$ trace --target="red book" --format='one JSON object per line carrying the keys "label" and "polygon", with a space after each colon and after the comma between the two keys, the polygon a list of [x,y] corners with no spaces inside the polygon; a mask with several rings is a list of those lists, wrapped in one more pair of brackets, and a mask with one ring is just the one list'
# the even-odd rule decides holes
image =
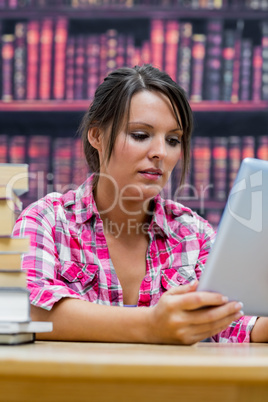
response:
{"label": "red book", "polygon": [[132,35],[128,35],[126,39],[126,65],[129,67],[133,67],[134,65],[134,59],[135,51],[134,38]]}
{"label": "red book", "polygon": [[89,168],[85,160],[83,149],[82,142],[80,138],[76,138],[75,140],[74,138],[73,149],[73,153],[72,174],[72,180],[71,182],[73,185],[75,189],[85,181],[87,177],[89,172]]}
{"label": "red book", "polygon": [[194,34],[192,38],[193,42],[192,43],[192,59],[191,80],[192,78],[190,99],[195,102],[201,101],[203,97],[203,84],[204,70],[205,50],[206,36],[202,34]]}
{"label": "red book", "polygon": [[13,70],[14,50],[14,42],[15,38],[14,35],[2,35],[2,99],[5,101],[11,101],[13,98]]}
{"label": "red book", "polygon": [[265,160],[268,160],[268,136],[261,136],[257,137],[258,140],[257,145],[257,149],[256,154],[257,158]]}
{"label": "red book", "polygon": [[220,99],[221,70],[222,39],[223,28],[223,24],[221,20],[209,20],[207,24],[207,40],[206,47],[205,70],[204,80],[205,84],[204,91],[204,95],[205,99],[214,101]]}
{"label": "red book", "polygon": [[213,198],[216,200],[225,201],[227,198],[227,170],[228,164],[227,166],[228,151],[227,153],[228,147],[228,137],[213,137],[212,142],[212,171],[213,193]]}
{"label": "red book", "polygon": [[126,56],[125,52],[126,40],[125,36],[121,34],[119,34],[118,37],[118,42],[116,58],[116,64],[118,68],[124,67],[126,64]]}
{"label": "red book", "polygon": [[66,192],[72,188],[71,181],[72,183],[72,158],[73,142],[73,138],[67,137],[59,137],[54,139],[53,148],[53,161],[52,159],[53,167],[52,165],[53,171],[53,183],[54,191],[62,193]]}
{"label": "red book", "polygon": [[243,159],[248,157],[250,158],[254,158],[255,156],[255,137],[253,136],[244,136],[242,137],[242,141],[241,158]]}
{"label": "red book", "polygon": [[68,100],[73,100],[74,98],[74,63],[75,43],[75,38],[73,37],[69,37],[67,42],[66,53],[66,79],[65,98]]}
{"label": "red book", "polygon": [[18,0],[8,0],[8,6],[10,9],[14,9],[18,7]]}
{"label": "red book", "polygon": [[99,83],[99,60],[100,48],[99,35],[91,35],[86,38],[86,77],[87,85],[86,83],[87,95],[87,99],[92,100],[94,96],[97,87]]}
{"label": "red book", "polygon": [[228,158],[228,186],[227,184],[228,191],[231,190],[238,171],[241,163],[241,137],[235,136],[231,136],[229,137]]}
{"label": "red book", "polygon": [[66,64],[65,66],[66,54],[66,48],[68,36],[68,23],[67,19],[63,18],[59,18],[56,22],[55,26],[54,43],[54,68],[53,91],[53,98],[59,100],[64,99],[65,91],[65,72]]}
{"label": "red book", "polygon": [[261,101],[262,97],[262,51],[261,46],[254,46],[253,50],[253,54],[252,81],[252,101],[256,102]]}
{"label": "red book", "polygon": [[26,41],[27,27],[27,23],[18,22],[15,26],[15,40],[14,63],[14,98],[17,100],[22,100],[26,98],[26,60],[27,46]]}
{"label": "red book", "polygon": [[40,66],[39,89],[39,98],[42,100],[46,100],[51,99],[52,91],[51,92],[52,80],[52,65],[53,43],[53,23],[52,19],[49,18],[42,20],[41,24],[40,39]]}
{"label": "red book", "polygon": [[151,31],[150,35],[152,56],[152,65],[157,68],[161,70],[163,70],[164,64],[164,41],[165,37],[164,28],[164,21],[162,20],[152,20],[151,23]]}
{"label": "red book", "polygon": [[165,70],[170,76],[175,82],[177,78],[177,58],[179,38],[179,25],[178,21],[172,20],[170,20],[166,22],[165,33],[165,59],[164,68]]}
{"label": "red book", "polygon": [[0,163],[7,163],[8,161],[8,136],[5,134],[0,134]]}
{"label": "red book", "polygon": [[235,51],[235,41],[236,33],[233,29],[228,29],[224,31],[224,36],[222,56],[222,71],[221,94],[221,100],[226,101],[231,101],[232,92],[233,78],[234,61]]}
{"label": "red book", "polygon": [[205,218],[209,223],[216,232],[219,225],[222,214],[222,210],[221,209],[217,209],[213,208],[214,209],[209,209],[205,211]]}
{"label": "red book", "polygon": [[40,25],[39,21],[29,21],[27,28],[27,73],[26,96],[28,100],[33,100],[37,99],[38,93],[38,81],[39,59],[39,49],[40,29]]}
{"label": "red book", "polygon": [[141,53],[141,58],[142,64],[150,64],[152,59],[151,52],[150,41],[144,41],[142,42]]}
{"label": "red book", "polygon": [[210,199],[210,188],[212,187],[211,180],[211,139],[208,137],[194,137],[193,140],[193,182],[196,194],[198,194],[200,200]]}
{"label": "red book", "polygon": [[46,135],[33,135],[29,137],[28,150],[29,176],[29,191],[27,195],[27,199],[25,200],[28,204],[46,195],[47,194],[49,166],[50,150],[50,136]]}
{"label": "red book", "polygon": [[106,67],[106,74],[108,74],[117,68],[116,60],[118,45],[118,32],[114,29],[110,29],[106,32],[107,42],[107,46]]}
{"label": "red book", "polygon": [[142,59],[141,48],[137,47],[135,47],[134,52],[133,62],[133,66],[137,65],[141,65],[142,63]]}
{"label": "red book", "polygon": [[84,90],[85,92],[85,84],[86,76],[85,78],[86,54],[86,48],[85,37],[81,35],[80,35],[76,37],[75,42],[74,65],[74,99],[78,100],[80,99],[84,99],[85,97]]}
{"label": "red book", "polygon": [[15,135],[10,138],[9,145],[9,162],[12,163],[17,164],[26,163],[26,136],[24,135]]}
{"label": "red book", "polygon": [[191,73],[191,62],[192,56],[191,52],[192,44],[192,23],[180,23],[179,43],[178,56],[177,81],[180,86],[184,89],[189,97],[190,93]]}

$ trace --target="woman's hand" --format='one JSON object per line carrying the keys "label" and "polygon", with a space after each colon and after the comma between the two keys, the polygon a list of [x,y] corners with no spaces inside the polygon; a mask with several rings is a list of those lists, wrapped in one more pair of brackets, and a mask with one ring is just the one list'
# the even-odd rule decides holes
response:
{"label": "woman's hand", "polygon": [[190,345],[221,332],[233,321],[239,319],[243,314],[241,312],[242,304],[238,302],[228,302],[228,299],[220,294],[211,292],[196,292],[198,280],[190,284],[172,288],[163,294],[157,305],[150,309],[150,330],[151,342],[156,343],[166,343]]}

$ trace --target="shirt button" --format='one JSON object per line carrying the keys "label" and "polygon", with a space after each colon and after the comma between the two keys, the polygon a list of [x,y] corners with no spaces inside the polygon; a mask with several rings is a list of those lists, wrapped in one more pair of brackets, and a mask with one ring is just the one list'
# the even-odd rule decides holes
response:
{"label": "shirt button", "polygon": [[77,278],[82,279],[83,277],[83,272],[80,271],[79,273],[78,271]]}
{"label": "shirt button", "polygon": [[156,255],[155,252],[152,252],[151,255],[152,258],[155,258]]}
{"label": "shirt button", "polygon": [[150,282],[152,281],[152,278],[148,276],[147,275],[144,279],[145,281],[149,283]]}

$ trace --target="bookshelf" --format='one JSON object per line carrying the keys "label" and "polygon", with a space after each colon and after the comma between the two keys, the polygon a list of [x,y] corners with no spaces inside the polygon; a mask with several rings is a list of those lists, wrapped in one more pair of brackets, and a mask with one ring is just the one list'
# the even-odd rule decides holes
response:
{"label": "bookshelf", "polygon": [[[56,163],[53,159],[57,153],[56,144],[66,136],[77,142],[77,158],[81,157],[76,133],[81,117],[88,107],[98,81],[109,71],[109,51],[100,63],[106,71],[98,71],[99,77],[94,79],[93,87],[89,91],[86,80],[76,93],[67,91],[68,84],[64,81],[55,91],[55,77],[62,73],[55,70],[56,56],[59,52],[66,55],[64,71],[69,78],[67,71],[74,67],[68,67],[68,43],[73,39],[73,51],[81,50],[85,65],[88,60],[86,55],[89,37],[97,39],[100,51],[102,41],[117,40],[117,54],[120,48],[124,66],[155,61],[153,54],[161,52],[162,69],[177,60],[176,81],[185,76],[185,70],[179,71],[179,66],[183,64],[179,51],[183,35],[182,26],[190,29],[191,43],[187,46],[191,56],[188,67],[189,82],[178,82],[183,86],[187,84],[190,101],[194,113],[195,125],[193,140],[197,137],[208,139],[210,159],[209,173],[212,184],[215,164],[213,150],[214,138],[228,137],[226,155],[226,197],[229,190],[230,159],[233,136],[240,144],[240,158],[249,148],[248,143],[253,139],[250,152],[259,157],[268,155],[266,141],[268,134],[268,94],[263,89],[262,83],[268,78],[268,1],[191,0],[187,1],[174,0],[166,3],[147,1],[145,5],[133,0],[114,4],[95,4],[80,0],[65,0],[54,2],[47,0],[0,1],[0,36],[13,35],[13,55],[9,64],[13,70],[9,72],[10,86],[6,84],[6,66],[1,58],[0,67],[1,83],[0,118],[1,122],[0,143],[0,160],[11,162],[32,162],[30,181],[36,181],[38,151],[34,150],[31,157],[29,149],[33,137],[44,136],[49,161],[44,162],[45,152],[41,158],[47,176],[43,189],[55,190]],[[33,74],[27,75],[23,96],[15,94],[14,53],[17,45],[14,38],[17,24],[24,30],[26,66],[29,52],[27,37],[30,21],[36,24],[38,32],[37,46],[36,89],[31,95],[27,95],[27,79],[31,79]],[[211,189],[205,199],[190,199],[184,203],[208,216],[210,211],[218,220],[226,199],[215,199]],[[207,65],[209,46],[216,47],[208,41],[211,36],[221,35],[217,72],[215,68],[215,57],[210,59],[214,69],[208,70]],[[175,44],[168,40],[167,32],[170,21],[179,32],[172,62],[167,59],[167,47]],[[71,172],[74,165],[86,174],[85,166],[74,160],[74,152],[66,149],[65,162]],[[197,72],[203,62],[202,80],[195,83],[197,93],[191,93],[194,73],[193,66],[196,57]],[[48,74],[46,70],[41,73],[41,65],[49,66],[49,89],[45,85],[41,91],[41,74]],[[65,44],[56,51],[56,28],[64,31]],[[206,72],[210,71],[218,77],[218,92],[208,91],[213,85]],[[51,36],[50,48],[41,48],[42,31]],[[94,78],[94,70],[83,71],[83,81],[87,75]],[[66,188],[73,178],[69,177],[62,187]],[[189,181],[193,186],[195,181],[193,171]],[[153,50],[148,56],[145,52],[149,45]],[[123,42],[123,52],[118,41],[120,36]],[[3,56],[4,43],[1,39],[1,51]],[[159,51],[159,38],[158,34],[163,46]],[[50,53],[40,62],[40,56]],[[216,21],[218,25],[210,26],[210,33],[208,26]],[[35,138],[34,144],[43,142]],[[235,80],[239,80],[238,85],[234,85]],[[257,83],[253,91],[253,81]],[[36,190],[31,200],[37,196]],[[26,147],[23,152],[21,143]],[[240,59],[234,59],[237,53]],[[13,137],[21,137],[21,141]],[[10,150],[14,142],[15,148]],[[240,48],[234,48],[240,43]]]}

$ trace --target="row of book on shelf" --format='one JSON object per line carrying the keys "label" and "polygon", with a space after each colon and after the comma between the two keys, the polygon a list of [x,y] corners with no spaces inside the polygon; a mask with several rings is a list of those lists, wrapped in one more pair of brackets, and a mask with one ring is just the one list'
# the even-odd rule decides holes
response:
{"label": "row of book on shelf", "polygon": [[226,9],[230,8],[232,9],[237,8],[242,9],[242,8],[258,10],[264,10],[268,9],[268,0],[55,0],[0,0],[0,8],[7,8],[14,9],[28,7],[34,7],[38,8],[47,7],[59,7],[61,6],[77,8],[82,7],[80,8],[99,6],[112,6],[117,5],[129,7],[137,6],[149,6],[153,5],[156,6],[176,6],[195,9]]}
{"label": "row of book on shelf", "polygon": [[[180,165],[178,164],[174,170],[168,183],[163,191],[163,196],[179,202],[186,203],[194,200],[203,202],[209,200],[225,202],[241,162],[245,157],[255,157],[261,159],[268,160],[268,136],[263,135],[257,136],[220,136],[212,137],[195,135],[192,140],[191,161],[191,169],[184,185],[180,185]],[[48,135],[12,135],[0,134],[0,163],[27,163],[29,167],[29,191],[23,198],[24,207],[36,200],[53,191],[64,193],[81,185],[90,173],[83,154],[81,139],[77,137],[52,137]]]}
{"label": "row of book on shelf", "polygon": [[122,33],[115,29],[109,29],[101,34],[69,34],[67,18],[45,18],[40,20],[32,20],[16,23],[13,34],[5,34],[3,28],[1,37],[2,57],[1,76],[2,90],[1,97],[3,101],[26,100],[67,100],[92,99],[96,89],[106,75],[116,68],[150,63],[166,72],[185,89],[191,101],[196,102],[204,100],[219,101],[268,101],[268,21],[263,21],[256,25],[257,41],[244,35],[244,21],[238,21],[235,28],[226,28],[222,19],[206,20],[203,33],[196,32],[194,22],[155,19],[151,21],[149,37],[137,45],[133,34]]}
{"label": "row of book on shelf", "polygon": [[52,329],[52,322],[35,322],[31,321],[29,292],[27,288],[26,279],[26,272],[21,270],[21,259],[23,254],[29,252],[29,238],[23,237],[12,237],[12,232],[15,221],[22,208],[21,195],[28,191],[28,166],[25,164],[0,164],[0,218],[1,222],[0,229],[0,344],[13,344],[30,343],[34,342],[36,332],[50,332]]}

